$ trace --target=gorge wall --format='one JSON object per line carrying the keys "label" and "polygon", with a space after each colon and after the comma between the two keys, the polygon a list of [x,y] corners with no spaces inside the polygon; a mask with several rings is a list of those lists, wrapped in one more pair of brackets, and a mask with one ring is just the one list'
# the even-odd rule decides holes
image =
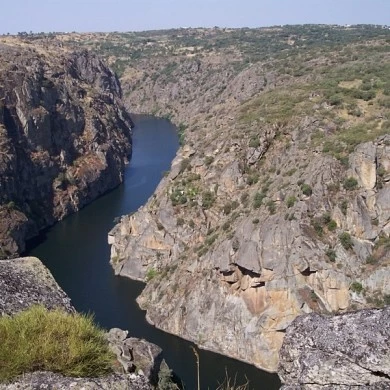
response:
{"label": "gorge wall", "polygon": [[0,257],[13,257],[24,251],[26,239],[33,237],[42,229],[76,211],[100,195],[120,184],[123,179],[124,166],[131,151],[131,120],[121,102],[122,93],[118,78],[98,57],[86,51],[71,52],[55,39],[35,40],[31,38],[1,37],[0,44]]}
{"label": "gorge wall", "polygon": [[[336,313],[388,304],[390,299],[389,229],[390,225],[390,126],[387,102],[388,50],[372,51],[379,44],[388,49],[387,31],[366,30],[308,26],[282,29],[238,30],[204,29],[157,32],[135,42],[123,35],[103,38],[117,48],[119,42],[126,41],[137,56],[124,67],[122,78],[127,100],[140,112],[152,112],[172,118],[184,134],[184,143],[166,176],[146,205],[133,215],[122,217],[121,222],[110,232],[111,262],[117,274],[148,281],[138,301],[151,323],[164,330],[194,341],[200,346],[249,362],[261,368],[276,371],[278,364],[278,355],[287,328],[298,315],[305,313]],[[103,37],[92,38],[98,49]]]}

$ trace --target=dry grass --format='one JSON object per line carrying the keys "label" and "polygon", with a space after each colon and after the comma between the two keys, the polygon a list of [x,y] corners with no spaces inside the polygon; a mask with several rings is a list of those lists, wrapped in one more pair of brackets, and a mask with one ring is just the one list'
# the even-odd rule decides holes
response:
{"label": "dry grass", "polygon": [[114,357],[108,349],[108,344],[104,337],[104,332],[94,324],[91,317],[78,314],[70,315],[60,310],[50,311],[41,306],[35,306],[12,317],[6,316],[0,318],[0,382],[8,381],[17,376],[27,372],[42,370],[57,372],[67,375],[83,377],[87,376],[96,377],[110,372]]}
{"label": "dry grass", "polygon": [[226,373],[225,378],[223,382],[218,386],[216,390],[249,390],[249,382],[247,379],[246,383],[242,384],[241,385],[237,384],[237,379],[235,376],[233,379],[229,376],[227,372]]}

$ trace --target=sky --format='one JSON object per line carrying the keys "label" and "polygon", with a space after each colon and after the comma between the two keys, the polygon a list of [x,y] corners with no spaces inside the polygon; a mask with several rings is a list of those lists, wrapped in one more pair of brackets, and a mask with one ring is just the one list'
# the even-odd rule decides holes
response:
{"label": "sky", "polygon": [[136,31],[185,27],[258,27],[288,24],[322,23],[327,24],[390,24],[390,0],[0,0],[0,33],[35,32],[76,32]]}

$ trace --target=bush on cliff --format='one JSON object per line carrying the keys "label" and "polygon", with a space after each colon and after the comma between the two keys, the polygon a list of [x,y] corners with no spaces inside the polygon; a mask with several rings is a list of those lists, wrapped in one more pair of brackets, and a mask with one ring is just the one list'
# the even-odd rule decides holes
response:
{"label": "bush on cliff", "polygon": [[34,306],[27,310],[19,313],[12,317],[6,316],[0,318],[0,382],[8,381],[21,374],[28,372],[41,370],[57,372],[70,376],[99,376],[111,372],[111,367],[115,358],[109,350],[107,341],[105,340],[103,331],[94,324],[91,316],[86,316],[78,314],[69,314],[60,310],[50,311],[41,306]]}

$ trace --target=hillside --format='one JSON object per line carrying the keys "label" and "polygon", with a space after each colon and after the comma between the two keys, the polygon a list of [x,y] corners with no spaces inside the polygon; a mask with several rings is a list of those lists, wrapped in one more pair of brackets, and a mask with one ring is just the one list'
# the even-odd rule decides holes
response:
{"label": "hillside", "polygon": [[390,295],[390,83],[390,30],[374,26],[315,26],[310,25],[252,29],[188,29],[121,34],[64,35],[59,38],[68,46],[83,46],[97,51],[109,61],[121,77],[126,105],[136,111],[157,114],[171,119],[178,125],[183,146],[153,197],[134,215],[124,216],[109,237],[112,248],[111,261],[116,273],[148,282],[138,302],[147,312],[148,319],[161,329],[194,341],[200,346],[243,360],[273,372],[278,365],[278,354],[286,329],[296,316],[303,313],[341,313],[366,307],[379,307],[389,303]]}

